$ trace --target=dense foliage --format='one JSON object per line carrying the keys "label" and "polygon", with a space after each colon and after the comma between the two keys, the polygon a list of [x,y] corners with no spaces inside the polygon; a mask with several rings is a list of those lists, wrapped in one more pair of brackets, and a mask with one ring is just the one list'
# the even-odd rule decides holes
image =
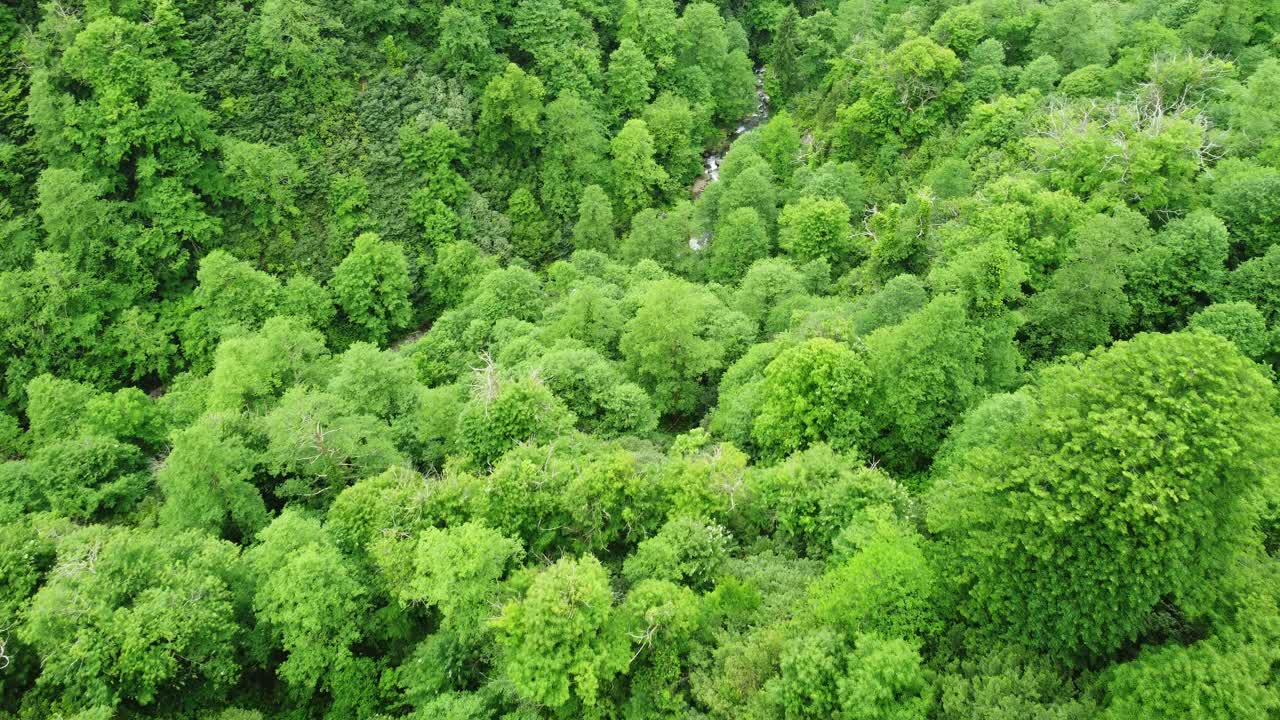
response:
{"label": "dense foliage", "polygon": [[0,619],[0,720],[128,720],[687,718],[691,720],[1059,720],[1159,718],[1274,720],[1280,716],[1280,31],[1280,5],[1270,0],[525,0],[449,3],[400,0],[14,0],[0,7]]}

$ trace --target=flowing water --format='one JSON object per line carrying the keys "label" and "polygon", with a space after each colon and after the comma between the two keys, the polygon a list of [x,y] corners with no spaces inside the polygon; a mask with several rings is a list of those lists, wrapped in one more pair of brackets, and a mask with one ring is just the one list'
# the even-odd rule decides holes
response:
{"label": "flowing water", "polygon": [[706,154],[704,158],[704,173],[693,183],[693,193],[696,198],[708,184],[719,180],[719,171],[721,160],[729,145],[740,136],[764,123],[769,118],[769,97],[764,89],[764,68],[760,67],[755,72],[756,81],[755,88],[757,99],[757,108],[753,113],[743,118],[733,132],[728,143],[717,151]]}
{"label": "flowing water", "polygon": [[[690,191],[695,199],[711,183],[718,181],[721,160],[729,145],[740,136],[764,123],[769,118],[769,97],[764,89],[764,67],[755,70],[755,91],[757,99],[757,107],[755,111],[742,119],[733,132],[727,144],[716,151],[706,154],[704,158],[704,173],[695,180]],[[695,252],[704,249],[709,241],[709,234],[690,237],[690,246]]]}

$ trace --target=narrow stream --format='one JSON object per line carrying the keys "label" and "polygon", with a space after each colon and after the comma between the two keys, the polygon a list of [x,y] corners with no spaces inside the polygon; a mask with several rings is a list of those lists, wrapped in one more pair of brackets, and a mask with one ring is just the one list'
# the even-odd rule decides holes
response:
{"label": "narrow stream", "polygon": [[[755,69],[755,91],[757,98],[757,107],[755,111],[742,119],[725,145],[713,152],[707,153],[704,158],[704,173],[693,182],[691,192],[695,200],[709,184],[718,181],[721,159],[734,140],[767,121],[769,114],[769,97],[764,89],[764,66]],[[709,234],[690,237],[690,246],[695,252],[705,248],[709,241]]]}
{"label": "narrow stream", "polygon": [[704,161],[705,172],[694,182],[694,193],[696,197],[707,184],[718,181],[720,162],[729,145],[740,136],[764,123],[769,118],[769,97],[764,89],[764,67],[755,70],[755,91],[758,103],[755,112],[743,118],[732,134],[728,143],[722,149],[706,154]]}

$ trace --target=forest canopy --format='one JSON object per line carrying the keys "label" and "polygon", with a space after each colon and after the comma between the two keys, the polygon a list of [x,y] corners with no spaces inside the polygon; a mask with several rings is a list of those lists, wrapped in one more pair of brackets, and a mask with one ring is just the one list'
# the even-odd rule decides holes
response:
{"label": "forest canopy", "polygon": [[13,0],[0,7],[0,609],[0,720],[659,720],[1277,720],[1280,710],[1280,5],[1271,0],[252,0]]}

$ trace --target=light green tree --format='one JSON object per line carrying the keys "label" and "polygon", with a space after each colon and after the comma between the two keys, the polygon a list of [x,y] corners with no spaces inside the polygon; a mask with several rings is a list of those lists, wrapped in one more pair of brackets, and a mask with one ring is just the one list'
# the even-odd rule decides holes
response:
{"label": "light green tree", "polygon": [[656,200],[661,189],[668,179],[667,173],[656,163],[653,139],[644,120],[631,118],[611,141],[611,170],[614,195],[622,206],[624,218],[629,218],[641,209],[651,206]]}
{"label": "light green tree", "polygon": [[711,280],[726,284],[734,284],[744,276],[749,268],[757,261],[768,257],[772,245],[765,225],[758,212],[753,207],[740,207],[732,210],[721,218],[710,246],[706,270]]}
{"label": "light green tree", "polygon": [[630,657],[629,643],[624,629],[612,621],[614,612],[608,572],[594,557],[588,555],[579,560],[567,557],[546,568],[535,577],[522,597],[505,605],[500,616],[494,623],[503,652],[500,664],[504,674],[524,697],[553,708],[560,708],[575,699],[587,708],[596,705],[603,684],[625,668]]}
{"label": "light green tree", "polygon": [[778,245],[800,263],[822,258],[836,266],[856,265],[865,254],[864,248],[860,248],[850,225],[850,210],[841,200],[804,197],[787,205],[779,216]]}
{"label": "light green tree", "polygon": [[825,338],[816,338],[782,352],[767,366],[760,392],[760,409],[753,426],[752,435],[766,457],[780,458],[819,442],[830,444],[835,450],[847,450],[861,445],[869,430],[866,414],[870,388],[870,378],[865,357],[846,346]]}
{"label": "light green tree", "polygon": [[624,38],[610,56],[606,79],[611,103],[615,114],[619,116],[633,116],[639,113],[652,95],[652,84],[655,76],[653,64],[630,38]]}
{"label": "light green tree", "polygon": [[613,248],[614,242],[613,215],[612,206],[607,195],[599,185],[592,184],[584,188],[578,211],[578,219],[573,229],[574,248],[580,250],[594,250],[602,252],[610,252]]}
{"label": "light green tree", "polygon": [[376,234],[366,233],[357,237],[351,251],[335,270],[330,286],[338,305],[347,319],[369,340],[380,343],[388,339],[391,333],[408,326],[412,318],[412,309],[409,297],[412,289],[407,260],[398,245],[382,241]]}
{"label": "light green tree", "polygon": [[707,393],[724,367],[744,349],[748,340],[754,333],[742,315],[726,308],[721,301],[705,289],[680,280],[671,279],[655,282],[640,295],[638,312],[626,324],[620,343],[620,349],[632,377],[650,392],[660,413],[664,415],[691,415],[704,405]]}
{"label": "light green tree", "polygon": [[[941,538],[954,583],[966,589],[961,611],[970,620],[1072,662],[1107,655],[1134,638],[1158,602],[1191,603],[1210,590],[1215,575],[1247,541],[1258,508],[1250,498],[1266,481],[1263,469],[1278,453],[1273,387],[1255,366],[1228,342],[1207,332],[1166,335],[1144,334],[1077,362],[1044,370],[1035,384],[1017,392],[1024,410],[1006,415],[984,432],[985,441],[967,446],[952,460],[927,497],[929,528]],[[978,412],[973,421],[990,423],[995,416]]]}

